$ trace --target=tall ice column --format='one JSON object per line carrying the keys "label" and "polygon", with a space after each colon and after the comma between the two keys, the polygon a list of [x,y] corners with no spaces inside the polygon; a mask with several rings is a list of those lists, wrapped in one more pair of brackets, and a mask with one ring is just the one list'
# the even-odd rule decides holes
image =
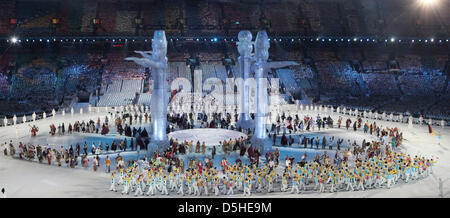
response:
{"label": "tall ice column", "polygon": [[255,53],[254,58],[256,62],[254,65],[255,73],[255,78],[257,86],[256,110],[255,121],[255,131],[252,140],[252,145],[259,147],[260,151],[264,154],[266,149],[271,149],[265,146],[265,140],[267,139],[266,128],[266,121],[269,114],[268,93],[268,84],[267,78],[264,78],[264,68],[267,62],[268,56],[268,51],[270,44],[266,31],[260,31],[257,35],[255,42]]}
{"label": "tall ice column", "polygon": [[250,67],[252,58],[251,55],[252,49],[253,51],[252,35],[250,31],[244,30],[246,31],[240,31],[238,35],[238,41],[237,43],[238,47],[238,51],[240,55],[238,60],[240,67],[240,75],[242,83],[239,87],[240,96],[240,100],[239,104],[241,109],[239,119],[236,127],[240,127],[244,129],[253,129],[254,125],[249,113],[250,99],[250,91],[250,87],[248,83],[248,79],[250,76]]}
{"label": "tall ice column", "polygon": [[125,59],[136,62],[136,63],[145,67],[151,67],[154,74],[154,80],[151,104],[152,134],[148,151],[151,152],[157,149],[165,149],[169,144],[166,133],[167,121],[167,107],[168,103],[167,88],[167,84],[166,80],[168,68],[168,63],[166,55],[167,53],[167,42],[165,32],[161,30],[154,32],[154,37],[152,41],[152,51],[136,51],[136,53],[141,54],[143,58],[130,57]]}

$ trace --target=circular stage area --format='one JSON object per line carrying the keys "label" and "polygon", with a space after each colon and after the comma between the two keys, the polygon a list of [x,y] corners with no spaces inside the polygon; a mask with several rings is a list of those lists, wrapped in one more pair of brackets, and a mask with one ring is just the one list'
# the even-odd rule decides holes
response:
{"label": "circular stage area", "polygon": [[205,145],[208,146],[219,145],[219,142],[222,141],[233,139],[233,140],[242,137],[245,139],[248,138],[246,134],[237,131],[215,128],[199,128],[195,129],[192,129],[176,131],[168,134],[168,139],[173,138],[173,140],[178,139],[178,142],[182,142],[186,140],[188,143],[192,140],[195,144],[198,140],[201,143],[205,142]]}

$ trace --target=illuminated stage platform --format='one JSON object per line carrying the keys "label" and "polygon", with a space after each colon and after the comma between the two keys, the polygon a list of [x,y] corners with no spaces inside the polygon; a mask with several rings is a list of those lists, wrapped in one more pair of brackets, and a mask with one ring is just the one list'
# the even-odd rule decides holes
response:
{"label": "illuminated stage platform", "polygon": [[245,139],[248,138],[246,134],[236,131],[223,129],[213,128],[198,128],[196,129],[192,129],[176,131],[168,134],[168,138],[178,139],[178,142],[189,141],[193,140],[194,144],[198,141],[201,143],[205,142],[205,145],[208,146],[219,145],[220,140],[221,141],[233,139],[233,140],[242,137]]}

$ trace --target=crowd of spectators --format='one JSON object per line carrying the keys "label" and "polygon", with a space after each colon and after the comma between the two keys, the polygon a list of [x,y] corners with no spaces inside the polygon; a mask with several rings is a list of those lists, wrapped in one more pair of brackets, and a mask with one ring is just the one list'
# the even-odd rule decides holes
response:
{"label": "crowd of spectators", "polygon": [[[94,1],[87,1],[64,4],[59,4],[53,1],[18,1],[10,0],[1,2],[2,13],[0,13],[0,34],[9,33],[15,28],[9,22],[9,18],[16,18],[16,29],[23,32],[33,33],[50,33],[54,27],[59,34],[82,33],[80,34],[99,33],[108,35],[136,33],[138,25],[146,33],[154,29],[166,29],[167,32],[178,33],[181,25],[189,33],[234,34],[241,29],[258,29],[267,28],[270,32],[285,33],[297,33],[327,35],[420,35],[432,28],[436,35],[445,34],[445,25],[438,20],[431,20],[427,22],[419,22],[421,25],[411,25],[411,21],[418,20],[413,13],[404,13],[402,19],[394,19],[406,8],[394,1],[385,1],[381,4],[383,13],[379,13],[379,8],[374,5],[362,5],[357,1],[336,1],[332,3],[317,1],[291,1],[254,3],[234,1],[200,2],[193,4],[182,1],[163,1],[158,4],[150,2]],[[56,17],[60,18],[58,26],[52,25],[51,20]],[[140,26],[134,22],[137,17],[143,18]],[[93,18],[99,18],[99,25],[93,25]],[[182,24],[178,23],[180,19],[186,21]]]}
{"label": "crowd of spectators", "polygon": [[0,95],[4,96],[5,95],[9,92],[9,87],[8,76],[3,74],[4,73],[0,73]]}
{"label": "crowd of spectators", "polygon": [[103,76],[102,81],[115,80],[120,80],[118,79],[127,80],[143,79],[145,78],[144,74],[145,70],[142,66],[138,65],[131,61],[126,61],[125,59],[128,55],[122,52],[111,52],[106,55],[106,64],[104,68]]}
{"label": "crowd of spectators", "polygon": [[448,63],[448,57],[439,55],[422,57],[419,54],[397,55],[393,61],[389,61],[389,55],[377,52],[366,52],[366,59],[362,61],[362,68],[359,73],[351,66],[351,62],[345,61],[339,61],[335,54],[330,52],[321,54],[322,53],[312,52],[312,57],[314,58],[318,73],[320,73],[321,91],[326,96],[322,99],[322,103],[337,105],[345,105],[355,107],[361,107],[372,110],[380,110],[390,112],[408,112],[417,116],[425,114],[429,116],[441,117],[447,117],[450,115],[448,111],[449,107],[445,102],[448,97],[446,90],[448,84],[447,75],[444,74],[445,59]]}
{"label": "crowd of spectators", "polygon": [[[288,52],[288,58],[295,61],[300,65],[284,68],[281,72],[273,71],[267,76],[280,78],[282,94],[289,94],[295,98],[304,97],[303,92],[313,99],[320,90],[322,98],[318,99],[321,103],[335,105],[344,105],[390,111],[405,112],[420,114],[426,113],[441,116],[448,116],[448,105],[444,102],[448,97],[445,92],[448,80],[443,68],[448,63],[448,57],[436,55],[425,58],[418,54],[396,55],[395,59],[397,71],[389,71],[389,54],[364,50],[364,54],[351,50],[334,51],[325,49],[317,49],[303,53],[299,52]],[[97,54],[79,55],[80,61],[64,62],[63,66],[58,66],[58,73],[53,72],[28,74],[33,76],[31,83],[23,74],[13,73],[10,79],[4,73],[0,73],[0,90],[4,97],[11,101],[26,101],[52,105],[61,103],[60,97],[76,94],[80,89],[88,93],[95,94],[95,90],[101,85],[100,95],[114,89],[114,83],[118,84],[115,92],[127,91],[128,84],[123,90],[123,83],[139,81],[130,92],[137,93],[152,91],[146,79],[151,78],[151,69],[146,69],[124,58],[135,54],[127,51],[107,51]],[[237,75],[239,65],[235,54],[230,54],[236,62],[232,67],[234,71],[230,75],[222,64],[223,52],[214,52],[208,53],[203,51],[194,54],[201,62],[198,68],[203,70],[203,81],[211,77],[219,78],[224,82],[225,78]],[[167,78],[169,83],[179,76],[191,80],[191,70],[185,60],[193,54],[179,52],[171,55],[180,58],[169,62],[169,74]],[[66,59],[76,59],[77,52],[69,55],[65,54]],[[102,76],[98,84],[95,79],[96,71]],[[360,62],[360,69],[356,69],[352,61]],[[2,65],[6,65],[10,62],[2,58]],[[6,69],[5,66],[0,66],[0,69]],[[70,72],[85,72],[79,74]]]}

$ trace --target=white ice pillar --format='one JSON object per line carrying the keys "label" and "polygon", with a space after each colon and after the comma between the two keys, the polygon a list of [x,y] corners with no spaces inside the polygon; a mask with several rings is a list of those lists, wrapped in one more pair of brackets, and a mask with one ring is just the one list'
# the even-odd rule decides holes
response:
{"label": "white ice pillar", "polygon": [[154,74],[154,81],[151,102],[152,134],[150,149],[147,150],[151,153],[154,148],[162,149],[165,148],[169,145],[166,134],[167,120],[167,110],[168,100],[167,91],[168,93],[167,84],[168,62],[166,57],[167,51],[167,42],[164,30],[159,30],[154,32],[154,36],[152,42],[152,52],[135,51],[143,56],[143,58],[130,57],[125,59],[127,60],[133,61],[145,67],[151,67]]}
{"label": "white ice pillar", "polygon": [[257,85],[256,108],[255,123],[255,132],[252,141],[254,145],[259,147],[261,152],[265,154],[264,150],[271,149],[264,146],[266,137],[267,139],[265,124],[269,113],[268,94],[267,90],[268,86],[267,78],[264,78],[264,65],[266,64],[268,57],[268,50],[270,45],[266,31],[260,31],[257,35],[255,42],[255,56],[256,62],[254,66],[255,70],[255,77]]}
{"label": "white ice pillar", "polygon": [[253,129],[254,125],[249,113],[250,99],[250,88],[249,84],[250,72],[250,67],[252,59],[251,54],[253,49],[252,36],[251,32],[247,30],[239,32],[238,36],[239,42],[237,42],[238,50],[240,55],[238,59],[240,70],[240,75],[242,83],[243,84],[239,84],[239,90],[241,98],[240,99],[240,105],[241,107],[239,119],[237,126],[243,129],[247,130],[248,128]]}

